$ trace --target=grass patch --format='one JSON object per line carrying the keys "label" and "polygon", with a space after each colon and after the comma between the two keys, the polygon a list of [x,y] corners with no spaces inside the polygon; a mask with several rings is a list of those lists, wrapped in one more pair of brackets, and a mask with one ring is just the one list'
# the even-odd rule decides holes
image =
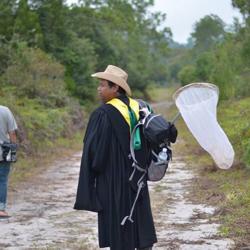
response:
{"label": "grass patch", "polygon": [[147,91],[148,95],[149,97],[150,95],[150,100],[153,102],[172,101],[172,96],[177,89],[177,87],[173,87],[175,86],[167,88],[161,87],[148,87],[146,91]]}

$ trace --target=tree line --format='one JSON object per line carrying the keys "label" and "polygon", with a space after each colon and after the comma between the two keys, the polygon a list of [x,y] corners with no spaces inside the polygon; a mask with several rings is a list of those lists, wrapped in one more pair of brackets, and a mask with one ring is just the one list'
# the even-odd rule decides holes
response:
{"label": "tree line", "polygon": [[250,78],[250,50],[249,41],[250,35],[249,0],[232,0],[232,5],[240,10],[245,22],[241,24],[236,20],[229,30],[217,15],[208,15],[197,22],[186,46],[174,46],[170,28],[159,28],[166,19],[166,15],[159,12],[153,13],[148,10],[154,5],[154,0],[79,0],[78,4],[69,6],[65,0],[1,0],[0,7],[0,86],[12,86],[16,91],[17,95],[25,95],[44,99],[45,94],[51,102],[62,104],[67,93],[79,98],[80,102],[93,101],[95,96],[96,82],[90,77],[91,73],[104,70],[108,64],[114,64],[126,69],[129,73],[129,82],[137,95],[146,96],[148,86],[157,84],[176,83],[180,82],[184,85],[196,81],[205,81],[217,84],[221,91],[221,97],[226,99],[237,96],[245,96],[250,94],[250,87],[248,83]]}
{"label": "tree line", "polygon": [[189,44],[191,48],[187,48],[180,47],[173,50],[169,61],[168,68],[170,73],[168,76],[169,81],[180,82],[184,85],[191,82],[212,82],[219,86],[221,99],[240,98],[246,96],[250,96],[250,37],[250,4],[249,0],[232,0],[232,5],[242,13],[243,21],[241,25],[237,19],[229,29],[225,24],[217,15],[208,15],[204,17],[195,24],[194,30],[189,39]]}
{"label": "tree line", "polygon": [[129,71],[129,83],[138,95],[145,95],[147,86],[155,84],[164,84],[167,74],[165,64],[168,51],[168,41],[171,36],[170,30],[166,28],[160,30],[159,26],[165,19],[165,14],[149,12],[149,7],[153,6],[154,0],[143,0],[139,1],[133,0],[82,0],[76,5],[68,6],[64,0],[1,0],[0,5],[0,82],[1,86],[12,86],[17,95],[25,95],[31,98],[37,97],[43,99],[45,95],[49,101],[60,104],[64,102],[66,92],[78,98],[81,102],[92,101],[95,96],[96,84],[90,75],[94,72],[104,70],[108,64],[117,65]]}

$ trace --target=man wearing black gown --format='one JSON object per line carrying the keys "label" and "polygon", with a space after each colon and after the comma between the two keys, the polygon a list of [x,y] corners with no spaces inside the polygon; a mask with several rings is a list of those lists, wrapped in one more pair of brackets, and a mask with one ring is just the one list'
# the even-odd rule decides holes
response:
{"label": "man wearing black gown", "polygon": [[[151,210],[146,175],[143,178],[143,186],[136,202],[131,220],[123,220],[129,215],[137,194],[138,188],[138,182],[142,175],[141,171],[135,171],[132,180],[129,180],[133,171],[132,162],[130,155],[130,136],[132,123],[130,114],[132,112],[137,119],[139,115],[139,104],[134,99],[127,97],[131,95],[131,91],[127,81],[127,73],[121,69],[113,65],[109,65],[104,72],[99,72],[91,75],[99,79],[98,94],[103,104],[92,113],[89,121],[84,139],[84,147],[81,164],[76,200],[74,208],[78,210],[86,210],[98,213],[98,224],[99,244],[100,248],[108,247],[112,250],[132,250],[137,249],[150,250],[157,240]],[[136,150],[136,158],[140,165],[146,167],[151,160],[150,150],[144,138],[142,133],[140,133],[140,148]]]}

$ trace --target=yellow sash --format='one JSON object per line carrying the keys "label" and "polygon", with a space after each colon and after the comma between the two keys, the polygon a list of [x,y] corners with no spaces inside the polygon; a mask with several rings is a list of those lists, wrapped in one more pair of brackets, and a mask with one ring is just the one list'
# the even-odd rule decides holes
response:
{"label": "yellow sash", "polygon": [[[106,103],[109,104],[111,104],[113,106],[121,113],[125,120],[131,128],[129,112],[127,105],[119,99],[117,98],[115,98]],[[129,99],[129,104],[131,108],[134,112],[136,116],[137,120],[139,120],[139,103],[136,101],[130,98]]]}

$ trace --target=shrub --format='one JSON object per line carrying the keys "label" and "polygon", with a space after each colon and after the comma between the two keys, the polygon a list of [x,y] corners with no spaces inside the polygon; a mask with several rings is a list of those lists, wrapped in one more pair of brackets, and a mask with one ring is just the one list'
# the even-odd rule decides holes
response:
{"label": "shrub", "polygon": [[10,66],[8,67],[3,75],[2,80],[5,85],[9,85],[14,86],[16,90],[15,93],[18,97],[38,98],[43,102],[51,105],[60,106],[64,104],[66,95],[64,79],[64,67],[48,55],[39,49],[29,48],[25,46],[21,46],[20,43],[16,53],[11,60]]}
{"label": "shrub", "polygon": [[197,80],[196,74],[196,70],[195,66],[191,65],[186,65],[188,66],[183,67],[180,72],[179,71],[178,77],[182,85],[185,85],[189,83],[194,82]]}

